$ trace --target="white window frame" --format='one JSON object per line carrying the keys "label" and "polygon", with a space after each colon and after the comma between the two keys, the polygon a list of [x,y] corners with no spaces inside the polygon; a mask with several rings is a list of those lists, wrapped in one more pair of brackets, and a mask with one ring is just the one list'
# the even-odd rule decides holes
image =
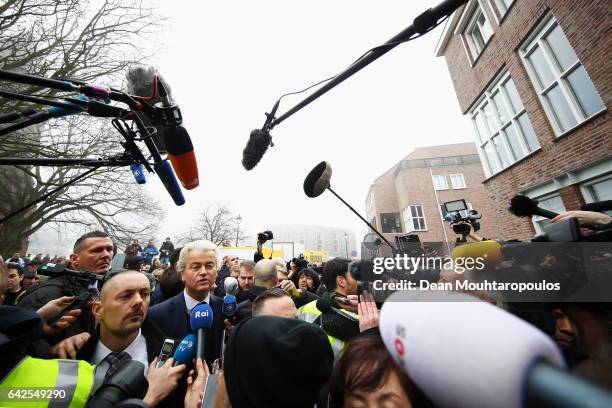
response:
{"label": "white window frame", "polygon": [[512,0],[510,1],[510,5],[506,5],[504,1],[505,0],[494,0],[501,17],[503,18],[514,3],[517,0]]}
{"label": "white window frame", "polygon": [[[534,129],[535,142],[538,144],[531,151],[527,140],[525,132],[519,120],[524,114],[531,125],[531,122],[520,97],[517,92],[521,106],[515,110],[510,97],[504,86],[510,81],[515,84],[508,71],[504,70],[492,83],[469,113],[474,128],[479,153],[484,170],[487,177],[494,175],[524,159],[541,147]],[[507,137],[506,133],[509,128],[513,129],[518,140],[521,156],[516,158]],[[493,117],[494,129],[487,119],[485,107],[489,107]],[[494,97],[500,93],[504,107],[497,107]],[[503,124],[497,113],[501,108],[508,117]],[[505,165],[497,149],[503,150],[508,161],[507,165]],[[481,127],[487,133],[483,135],[478,125],[477,120],[481,120]],[[494,144],[494,139],[500,143],[497,148]],[[491,154],[486,153],[489,147],[491,150]]]}
{"label": "white window frame", "polygon": [[[605,106],[598,91],[596,90],[597,95],[602,102],[603,108],[587,117],[584,112],[567,79],[567,77],[577,69],[583,66],[579,58],[563,71],[557,63],[549,45],[544,39],[555,27],[559,26],[565,38],[569,41],[562,28],[553,15],[550,14],[535,28],[533,33],[525,39],[524,43],[518,51],[522,61],[525,66],[531,81],[542,104],[555,133],[557,137],[561,136],[572,131],[586,121],[591,118],[606,110]],[[558,86],[574,117],[576,124],[564,130],[545,94],[551,90]],[[541,49],[547,65],[554,77],[553,81],[549,84],[545,85],[541,85],[535,69],[532,65],[528,58],[537,48]],[[592,81],[587,71],[587,78]]]}
{"label": "white window frame", "polygon": [[[592,190],[592,185],[600,183],[605,181],[612,180],[612,174],[609,174],[587,182],[580,185],[580,189],[584,199],[586,203],[590,203],[595,202],[602,200],[606,200],[606,198],[595,197]],[[608,211],[605,211],[605,213],[612,216],[612,210]]]}
{"label": "white window frame", "polygon": [[[451,181],[452,188],[455,189],[465,189],[467,188],[465,180],[463,173],[457,173],[453,174],[449,174],[449,177]],[[456,185],[454,178],[458,178],[462,181],[462,185]]]}
{"label": "white window frame", "polygon": [[[473,65],[482,53],[493,36],[494,35],[494,31],[488,16],[484,9],[484,4],[478,0],[471,0],[465,7],[464,11],[458,23],[454,33],[456,35],[460,35],[471,65]],[[487,39],[483,35],[482,26],[479,25],[484,42],[482,49],[473,41],[471,33],[475,25],[478,25],[477,21],[480,15],[484,16],[485,23],[490,30],[491,34]]]}
{"label": "white window frame", "polygon": [[[432,175],[432,182],[435,190],[438,191],[448,190],[449,188],[448,181],[446,175]],[[443,186],[438,185],[441,183],[437,183],[436,184],[436,179],[438,182],[442,180],[443,180]]]}
{"label": "white window frame", "polygon": [[[403,210],[403,214],[405,225],[405,229],[406,233],[427,231],[426,217],[424,212],[423,205],[417,204],[413,205],[409,205]],[[414,208],[420,207],[422,216],[418,216],[414,217],[412,214],[412,210],[413,206]],[[413,219],[422,220],[422,228],[414,228]]]}

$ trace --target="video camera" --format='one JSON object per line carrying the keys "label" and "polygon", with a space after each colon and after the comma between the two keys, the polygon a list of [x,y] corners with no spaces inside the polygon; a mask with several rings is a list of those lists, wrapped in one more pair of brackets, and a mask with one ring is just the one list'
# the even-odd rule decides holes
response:
{"label": "video camera", "polygon": [[73,295],[77,297],[57,315],[48,321],[48,324],[52,326],[68,311],[82,308],[88,302],[97,300],[99,296],[99,287],[98,282],[102,283],[106,276],[92,272],[84,271],[76,271],[68,268],[62,264],[47,263],[41,265],[38,270],[39,274],[51,277],[60,277],[64,276],[68,278],[74,289]]}
{"label": "video camera", "polygon": [[257,234],[257,237],[258,243],[263,244],[269,240],[275,239],[274,238],[272,231],[268,230],[267,230]]}
{"label": "video camera", "polygon": [[[455,234],[465,235],[469,234],[471,229],[477,232],[480,228],[480,224],[479,221],[481,217],[476,210],[469,209],[464,199],[460,199],[443,203],[446,213],[444,220],[450,223]],[[464,224],[469,222],[469,225]]]}

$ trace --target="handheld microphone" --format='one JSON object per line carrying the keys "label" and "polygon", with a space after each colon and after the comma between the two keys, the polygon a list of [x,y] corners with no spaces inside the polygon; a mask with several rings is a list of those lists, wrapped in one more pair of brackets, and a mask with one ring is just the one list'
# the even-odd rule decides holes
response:
{"label": "handheld microphone", "polygon": [[465,258],[470,258],[472,259],[481,258],[482,262],[487,265],[498,265],[503,259],[502,250],[502,246],[499,242],[492,240],[486,240],[478,242],[464,244],[453,248],[451,255],[452,259]]}
{"label": "handheld microphone", "polygon": [[224,289],[226,293],[226,294],[230,294],[236,296],[238,292],[239,288],[239,284],[236,278],[232,277],[227,277],[224,281]]}
{"label": "handheld microphone", "polygon": [[604,212],[608,211],[612,211],[612,200],[604,200],[606,201],[602,201],[590,203],[586,203],[581,205],[580,210],[585,211]]}
{"label": "handheld microphone", "polygon": [[144,169],[142,164],[134,164],[130,166],[131,170],[135,179],[138,184],[145,184],[146,182],[146,178],[144,173]]}
{"label": "handheld microphone", "polygon": [[508,209],[512,214],[519,217],[523,217],[537,215],[547,218],[551,219],[555,217],[560,214],[539,207],[537,201],[523,195],[517,194],[511,199],[511,203]]}
{"label": "handheld microphone", "polygon": [[162,160],[164,161],[154,163],[154,169],[157,174],[176,205],[179,206],[183,205],[185,203],[185,199],[179,185],[174,173],[170,164],[167,160]]}
{"label": "handheld microphone", "polygon": [[190,364],[193,358],[195,350],[195,345],[197,341],[197,336],[194,334],[187,334],[179,344],[176,349],[173,356],[173,368],[181,364]]}
{"label": "handheld microphone", "polygon": [[213,310],[207,303],[200,303],[192,309],[190,317],[190,326],[192,331],[197,332],[196,358],[201,358],[204,362],[205,358],[205,336],[206,330],[212,326],[213,322]]}
{"label": "handheld microphone", "polygon": [[237,301],[235,296],[231,294],[227,294],[224,298],[222,309],[223,315],[228,318],[232,317],[236,313],[237,307]]}
{"label": "handheld microphone", "polygon": [[[437,406],[458,408],[479,406],[514,407],[530,406],[535,400],[547,402],[538,406],[574,407],[581,406],[610,406],[610,400],[605,404],[588,405],[594,401],[601,401],[601,390],[562,371],[564,361],[561,353],[550,337],[524,321],[490,304],[464,294],[438,291],[420,292],[401,291],[391,295],[384,304],[380,316],[380,327],[381,335],[389,352],[410,375],[413,380]],[[453,339],[460,339],[459,349],[448,344]]]}
{"label": "handheld microphone", "polygon": [[145,396],[148,389],[148,382],[144,375],[144,365],[140,362],[134,360],[130,360],[125,363],[104,383],[100,387],[86,404],[86,408],[113,408],[122,401],[129,398],[137,398],[141,399]]}

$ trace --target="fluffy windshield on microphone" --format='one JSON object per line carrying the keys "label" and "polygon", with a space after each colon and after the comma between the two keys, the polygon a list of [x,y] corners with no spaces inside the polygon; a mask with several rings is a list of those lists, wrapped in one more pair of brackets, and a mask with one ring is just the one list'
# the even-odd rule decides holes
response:
{"label": "fluffy windshield on microphone", "polygon": [[249,140],[243,152],[243,156],[242,163],[244,168],[248,171],[254,168],[259,162],[269,147],[272,143],[272,139],[269,132],[258,129],[253,129],[250,134]]}
{"label": "fluffy windshield on microphone", "polygon": [[[158,79],[162,83],[168,94],[169,99],[173,101],[171,90],[169,85],[160,74],[157,69],[151,66],[136,65],[128,68],[126,75],[126,86],[128,94],[144,97],[153,105],[161,101],[159,94],[154,86],[154,80],[156,74]],[[164,134],[170,131],[163,126],[156,126],[157,130],[157,134],[153,138],[161,154],[167,153]],[[152,122],[148,116],[138,112],[135,113],[142,119],[146,126],[153,126]]]}
{"label": "fluffy windshield on microphone", "polygon": [[328,162],[324,161],[314,167],[304,180],[303,188],[306,195],[311,198],[317,197],[323,193],[330,185],[332,170],[331,166]]}
{"label": "fluffy windshield on microphone", "polygon": [[327,312],[331,311],[332,304],[330,300],[323,298],[319,298],[316,303],[316,305],[317,309],[323,313],[327,313]]}
{"label": "fluffy windshield on microphone", "polygon": [[538,202],[526,196],[518,194],[514,196],[511,200],[510,207],[507,209],[514,215],[520,217],[532,216],[538,212]]}

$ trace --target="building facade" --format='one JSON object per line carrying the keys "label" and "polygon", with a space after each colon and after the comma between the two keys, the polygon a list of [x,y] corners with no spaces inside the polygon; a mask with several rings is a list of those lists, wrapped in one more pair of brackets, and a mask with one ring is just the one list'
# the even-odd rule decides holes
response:
{"label": "building facade", "polygon": [[421,242],[438,243],[455,241],[457,236],[452,230],[449,223],[442,220],[445,213],[442,203],[464,199],[468,207],[477,211],[482,216],[480,234],[495,239],[499,234],[496,221],[493,217],[489,199],[482,183],[485,176],[474,142],[418,148],[378,178],[371,186],[366,199],[366,211],[369,222],[376,227],[392,244],[396,237],[408,234],[417,234]]}
{"label": "building facade", "polygon": [[[294,242],[303,246],[305,251],[323,251],[328,253],[330,258],[338,257],[349,258],[356,256],[350,254],[358,248],[354,232],[350,230],[339,228],[325,226],[305,225],[274,225],[269,228],[273,231],[274,237],[274,242],[278,243],[285,242]],[[294,256],[298,256],[300,254],[295,252]]]}
{"label": "building facade", "polygon": [[528,238],[539,232],[547,221],[541,218],[525,219],[515,217],[505,211],[513,195],[522,193],[538,200],[541,206],[556,212],[578,209],[582,203],[612,199],[612,132],[608,108],[611,102],[612,71],[610,67],[609,51],[612,46],[612,22],[609,18],[610,1],[530,0],[471,0],[452,15],[435,53],[445,58],[462,113],[473,124],[476,143],[486,177],[484,184],[493,203],[492,208],[501,226],[501,238]]}

